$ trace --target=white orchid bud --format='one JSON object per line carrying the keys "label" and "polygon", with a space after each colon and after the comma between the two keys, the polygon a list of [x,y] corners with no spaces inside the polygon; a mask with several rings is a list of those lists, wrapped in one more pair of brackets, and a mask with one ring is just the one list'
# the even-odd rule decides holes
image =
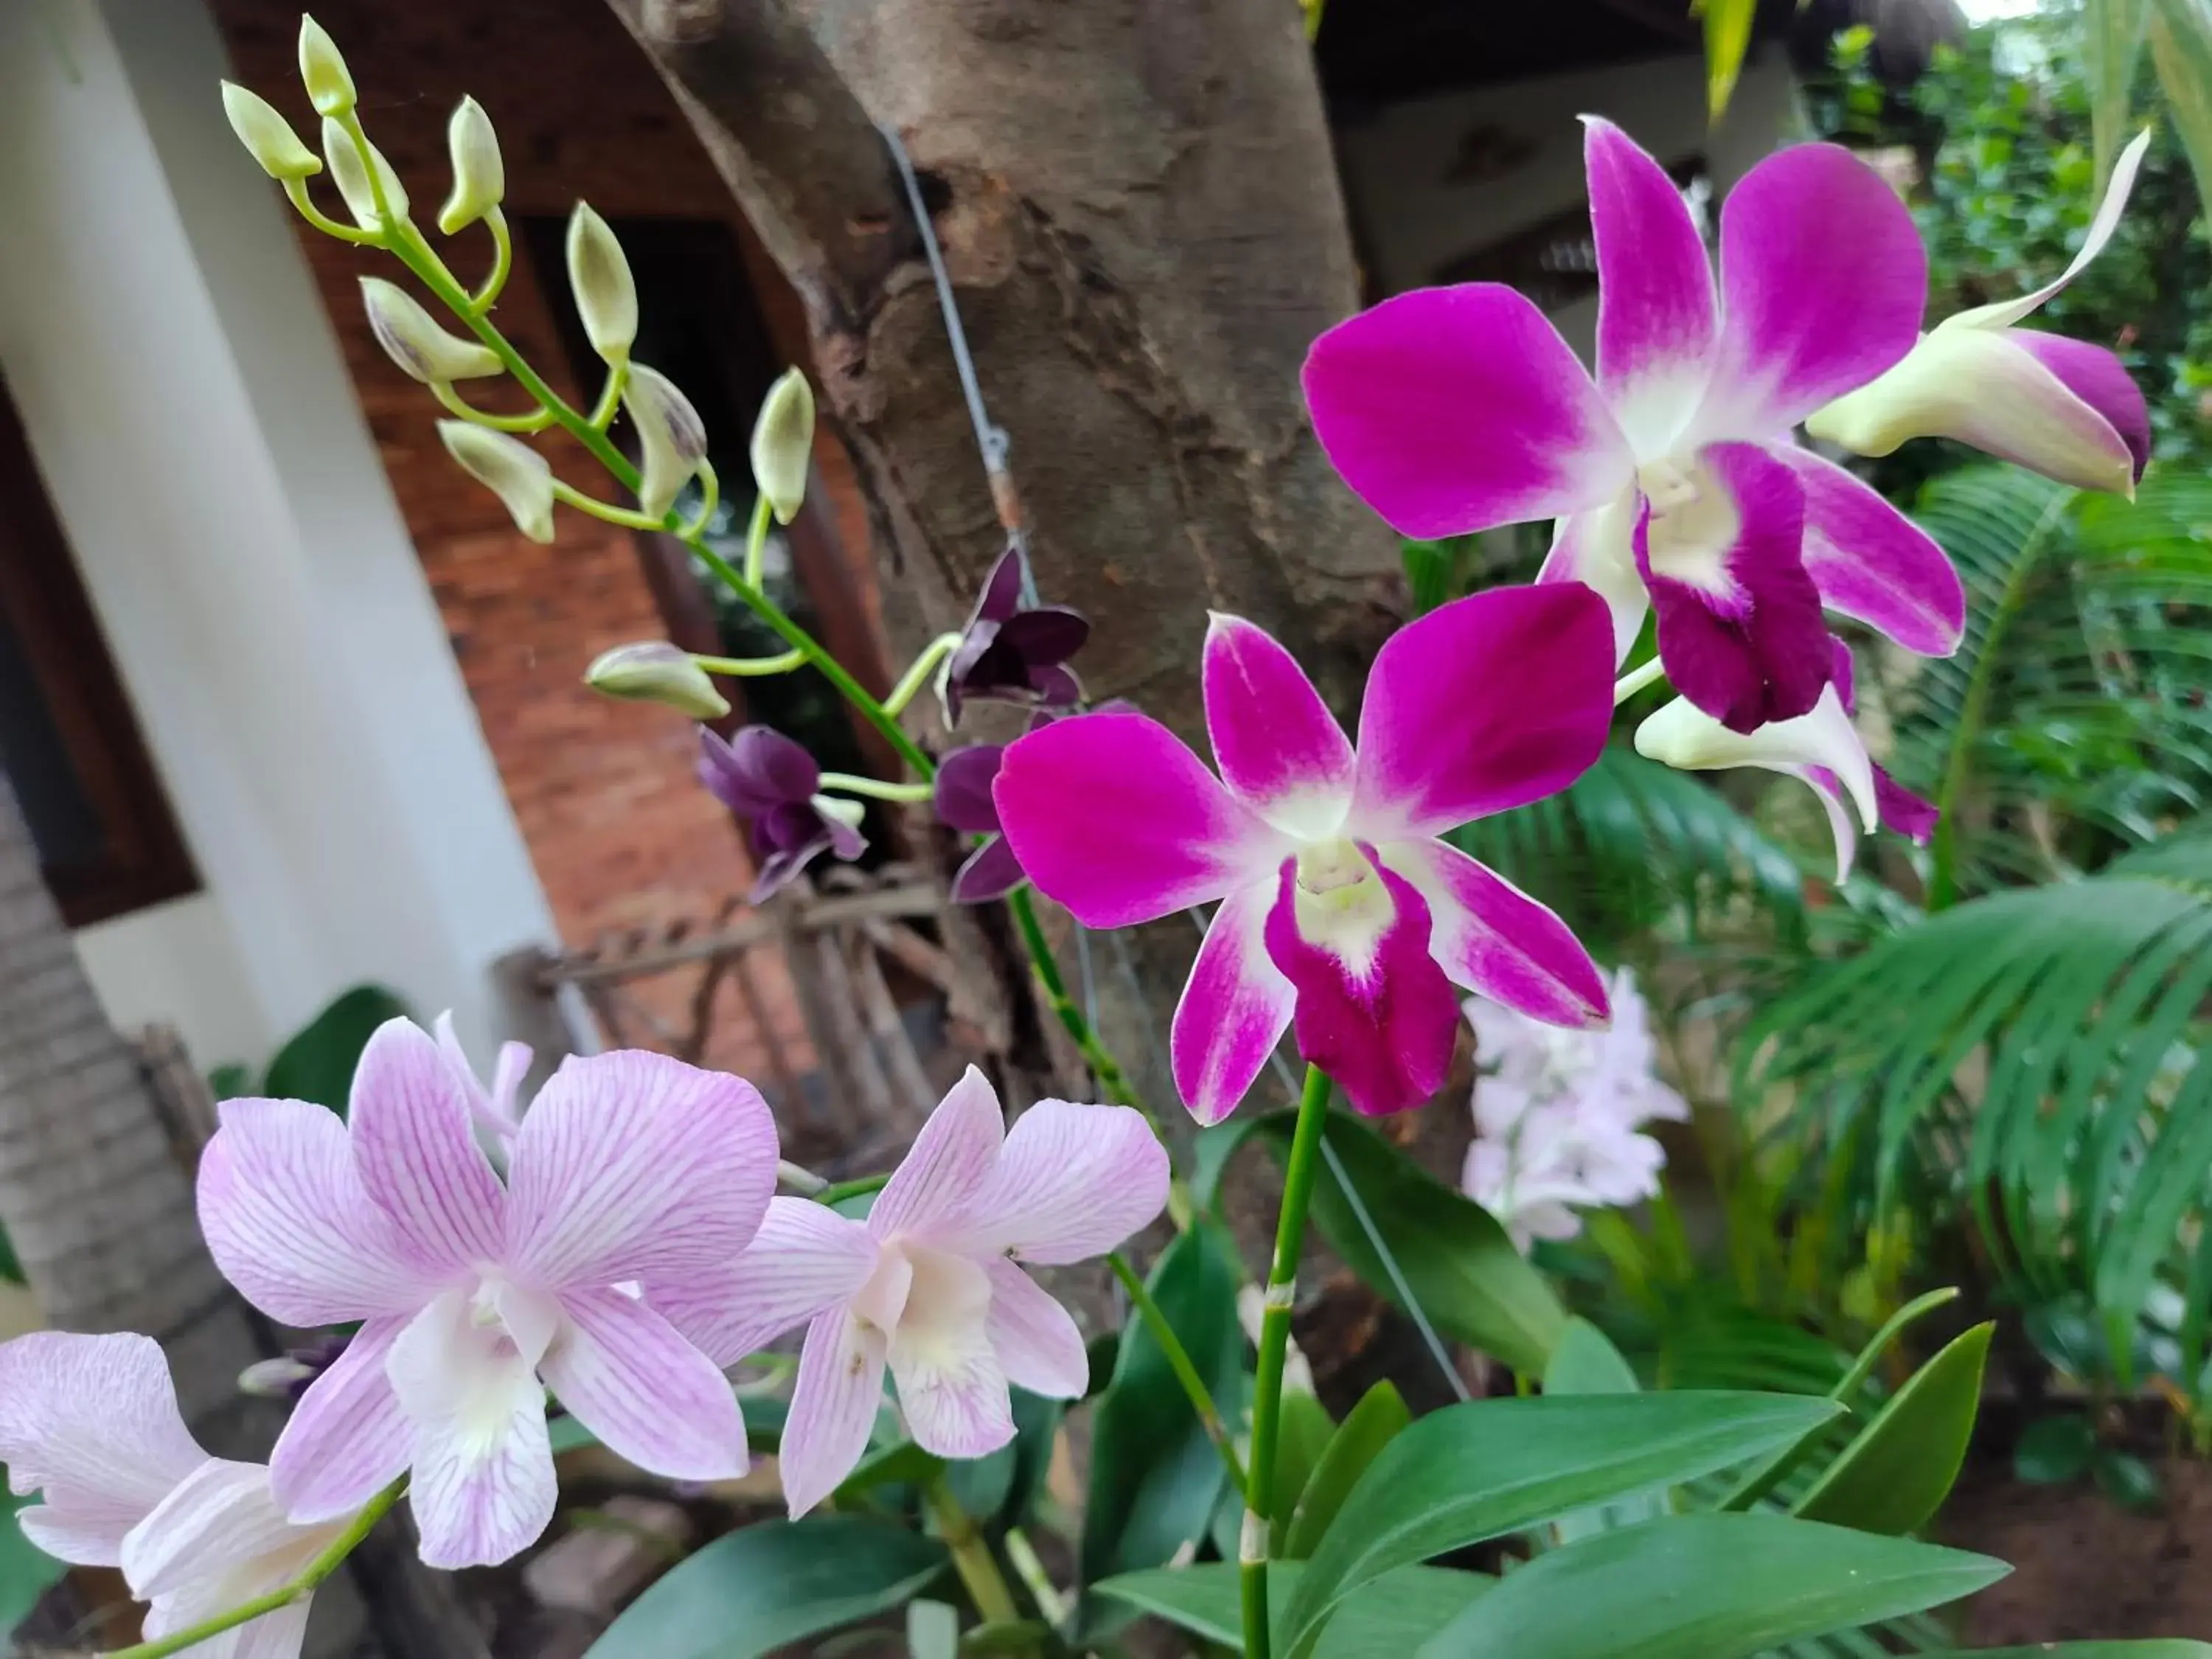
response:
{"label": "white orchid bud", "polygon": [[388,281],[374,276],[359,278],[368,318],[380,345],[401,369],[419,382],[434,384],[499,374],[504,368],[497,356],[481,343],[457,337],[445,331],[414,298]]}
{"label": "white orchid bud", "polygon": [[596,353],[611,365],[624,362],[635,340],[639,319],[636,292],[626,256],[605,218],[580,201],[573,211],[567,231],[566,252],[572,292],[588,339]]}
{"label": "white orchid bud", "polygon": [[698,413],[683,392],[666,377],[645,365],[632,363],[622,399],[639,436],[642,462],[638,496],[641,510],[657,518],[667,512],[706,456],[706,436]]}
{"label": "white orchid bud", "polygon": [[592,689],[614,698],[661,703],[698,720],[714,720],[730,714],[730,706],[691,654],[666,641],[647,641],[618,646],[599,655],[588,667],[584,679]]}
{"label": "white orchid bud", "polygon": [[[381,230],[374,194],[353,138],[337,121],[325,118],[322,130],[324,149],[332,178],[356,223],[364,229]],[[381,152],[370,144],[368,151],[383,190],[386,206],[395,222],[406,218],[409,200],[398,177]]]}
{"label": "white orchid bud", "polygon": [[299,62],[302,81],[317,112],[326,117],[343,116],[354,109],[356,100],[355,83],[341,53],[329,33],[309,15],[302,15],[298,43]]}
{"label": "white orchid bud", "polygon": [[773,385],[761,409],[751,439],[750,461],[757,488],[769,501],[777,522],[788,525],[795,517],[803,502],[811,465],[816,416],[814,396],[803,372],[794,368],[787,370]]}
{"label": "white orchid bud", "polygon": [[448,143],[453,181],[451,193],[436,221],[442,234],[451,235],[481,219],[504,201],[504,167],[496,135],[486,112],[473,97],[465,97],[448,119]]}
{"label": "white orchid bud", "polygon": [[447,420],[438,422],[438,432],[447,448],[463,469],[499,496],[524,534],[535,542],[549,544],[554,538],[552,512],[555,499],[550,464],[538,452],[514,437],[465,421]]}
{"label": "white orchid bud", "polygon": [[239,140],[268,175],[280,180],[303,179],[322,172],[324,163],[305,145],[279,111],[256,93],[226,80],[221,83],[224,112]]}

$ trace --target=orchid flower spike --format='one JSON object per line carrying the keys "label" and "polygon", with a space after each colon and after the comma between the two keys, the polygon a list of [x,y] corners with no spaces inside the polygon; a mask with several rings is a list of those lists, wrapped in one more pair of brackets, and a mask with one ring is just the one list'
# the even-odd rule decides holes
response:
{"label": "orchid flower spike", "polygon": [[969,697],[1025,702],[1048,708],[1072,708],[1082,699],[1081,684],[1065,665],[1088,640],[1089,621],[1071,608],[1055,605],[1024,606],[1022,600],[1025,559],[1019,547],[1009,545],[988,574],[939,684],[948,726],[958,724],[963,700]]}
{"label": "orchid flower spike", "polygon": [[1859,832],[1852,812],[1869,834],[1882,826],[1925,846],[1938,818],[1934,805],[1898,784],[1871,758],[1854,725],[1854,677],[1849,652],[1840,641],[1832,641],[1833,678],[1810,714],[1741,734],[1728,730],[1684,699],[1672,700],[1643,720],[1633,737],[1637,752],[1680,770],[1753,767],[1797,778],[1813,787],[1827,817],[1836,848],[1838,886],[1847,880],[1855,862]]}
{"label": "orchid flower spike", "polygon": [[[158,1343],[144,1335],[37,1332],[0,1345],[0,1452],[16,1493],[40,1492],[43,1501],[17,1512],[21,1531],[39,1549],[71,1565],[120,1567],[134,1596],[149,1603],[143,1637],[157,1641],[284,1586],[344,1531],[351,1515],[305,1526],[288,1522],[273,1497],[269,1468],[209,1456],[181,1419],[167,1361]],[[205,1659],[298,1659],[310,1603],[304,1598],[194,1646]]]}
{"label": "orchid flower spike", "polygon": [[438,1042],[404,1018],[380,1026],[362,1054],[344,1120],[310,1102],[252,1099],[227,1101],[198,1174],[199,1219],[217,1266],[249,1301],[277,1322],[302,1328],[362,1321],[342,1358],[308,1388],[276,1443],[269,1474],[284,1516],[305,1525],[348,1516],[404,1471],[426,1564],[448,1568],[499,1563],[527,1547],[550,1522],[556,1500],[545,1389],[619,1456],[669,1479],[706,1480],[738,1475],[748,1462],[738,1401],[718,1368],[634,1292],[643,1281],[677,1286],[740,1253],[757,1232],[775,1181],[776,1133],[765,1103],[748,1083],[644,1051],[566,1060],[521,1120],[503,1182],[471,1133],[471,1093]]}
{"label": "orchid flower spike", "polygon": [[1916,653],[1945,656],[1956,648],[1964,621],[1963,588],[1936,543],[1856,477],[1791,442],[1795,423],[1894,366],[1913,344],[1925,293],[1925,259],[1909,213],[1877,173],[1840,148],[1806,143],[1767,156],[1738,184],[1723,207],[1717,285],[1696,223],[1666,170],[1609,122],[1586,117],[1586,157],[1601,291],[1594,382],[1534,304],[1511,289],[1486,283],[1407,293],[1346,321],[1317,339],[1304,367],[1304,389],[1320,441],[1346,482],[1401,534],[1429,539],[1545,517],[1559,520],[1540,582],[1586,581],[1611,607],[1617,665],[1656,609],[1658,648],[1671,683],[1697,706],[1740,732],[1811,712],[1827,681],[1824,605],[1863,620]]}
{"label": "orchid flower spike", "polygon": [[728,741],[702,726],[698,773],[702,784],[730,811],[746,820],[757,874],[748,902],[757,905],[799,877],[813,859],[826,850],[842,860],[858,859],[867,845],[859,829],[865,811],[857,801],[820,793],[820,767],[800,744],[765,726],[747,726]]}
{"label": "orchid flower spike", "polygon": [[1613,1022],[1603,1031],[1562,1031],[1536,1024],[1513,1011],[1469,998],[1466,1011],[1478,1037],[1477,1061],[1484,1069],[1473,1097],[1476,1136],[1469,1146],[1462,1181],[1467,1194],[1500,1220],[1524,1253],[1535,1238],[1565,1239],[1581,1231],[1580,1209],[1623,1206],[1656,1195],[1665,1157],[1659,1142],[1639,1130],[1652,1120],[1686,1121],[1687,1103],[1654,1074],[1656,1050],[1632,973],[1624,967],[1610,981]]}
{"label": "orchid flower spike", "polygon": [[1590,767],[1603,747],[1613,701],[1605,606],[1584,586],[1496,588],[1442,607],[1400,630],[1378,652],[1363,701],[1355,748],[1286,649],[1248,621],[1216,615],[1205,643],[1201,691],[1218,778],[1166,727],[1139,714],[1096,714],[1062,720],[1009,746],[994,789],[999,815],[1017,860],[1037,887],[1092,928],[1128,926],[1219,900],[1173,1019],[1171,1066],[1183,1102],[1203,1124],[1228,1116],[1291,1024],[1304,1056],[1335,1078],[1360,1112],[1382,1114],[1419,1104],[1443,1083],[1457,1023],[1455,982],[1559,1024],[1603,1020],[1606,996],[1597,969],[1557,915],[1438,837],[1455,825],[1558,793]]}
{"label": "orchid flower spike", "polygon": [[2100,346],[2016,325],[2064,289],[2102,251],[2116,228],[2153,135],[2146,129],[2122,153],[2077,253],[2058,278],[2026,295],[1960,312],[1938,324],[1899,363],[1869,383],[1814,413],[1806,422],[1808,433],[1866,456],[1887,456],[1913,436],[1942,436],[1957,440],[2068,484],[2130,495],[2149,459],[2150,434],[2146,400],[2115,355]]}
{"label": "orchid flower spike", "polygon": [[794,1518],[825,1499],[860,1461],[877,1415],[887,1367],[914,1441],[943,1458],[980,1458],[1013,1439],[1009,1384],[1051,1398],[1079,1399],[1089,1382],[1085,1340],[1069,1313],[1024,1272],[1023,1264],[1060,1266],[1103,1255],[1156,1218],[1167,1203],[1169,1156],[1139,1113],[1128,1108],[1042,1100],[1006,1130],[996,1093],[972,1066],[940,1102],[861,1223],[807,1199],[776,1197],[750,1249],[726,1261],[720,1279],[691,1278],[675,1289],[648,1283],[647,1300],[719,1364],[731,1364],[802,1322],[807,1328],[778,1461]]}

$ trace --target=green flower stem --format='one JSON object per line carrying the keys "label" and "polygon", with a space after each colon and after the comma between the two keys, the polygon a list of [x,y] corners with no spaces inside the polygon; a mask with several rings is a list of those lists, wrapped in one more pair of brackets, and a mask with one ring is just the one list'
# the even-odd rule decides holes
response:
{"label": "green flower stem", "polygon": [[487,210],[482,220],[493,240],[495,251],[494,264],[483,283],[469,297],[471,315],[480,316],[488,312],[499,297],[511,272],[513,258],[511,234],[501,208],[495,205]]}
{"label": "green flower stem", "polygon": [[701,668],[709,673],[738,678],[774,676],[793,671],[805,665],[807,659],[805,653],[795,649],[770,657],[739,659],[692,653],[692,660]]}
{"label": "green flower stem", "polygon": [[1268,1659],[1270,1638],[1266,1571],[1268,1534],[1274,1489],[1282,1390],[1297,1271],[1331,1092],[1331,1081],[1318,1066],[1309,1065],[1287,1164],[1272,1268],[1267,1283],[1259,1342],[1245,1518],[1239,1554],[1246,1659]]}
{"label": "green flower stem", "polygon": [[924,1486],[924,1504],[949,1550],[957,1572],[984,1623],[1017,1623],[1020,1618],[1011,1591],[983,1536],[952,1493],[945,1474],[941,1470]]}
{"label": "green flower stem", "polygon": [[899,783],[836,771],[823,771],[818,775],[820,789],[897,803],[918,803],[931,800],[934,785],[928,781]]}
{"label": "green flower stem", "polygon": [[1107,1262],[1128,1294],[1134,1308],[1161,1347],[1207,1435],[1221,1458],[1235,1486],[1241,1491],[1248,1486],[1247,1476],[1215,1401],[1187,1351],[1140,1277],[1120,1251],[1109,1254]]}
{"label": "green flower stem", "polygon": [[306,222],[317,230],[337,240],[357,245],[382,245],[383,238],[380,233],[347,226],[323,213],[314,204],[304,179],[293,178],[283,180],[283,187],[288,198]]}
{"label": "green flower stem", "polygon": [[619,507],[599,501],[556,477],[551,483],[552,494],[556,499],[600,520],[625,527],[658,532],[666,528],[665,522],[641,511]]}
{"label": "green flower stem", "polygon": [[750,517],[744,563],[744,579],[746,584],[757,588],[761,586],[766,540],[771,520],[771,503],[764,493],[757,496]]}
{"label": "green flower stem", "polygon": [[542,408],[512,415],[496,414],[477,409],[462,398],[447,381],[432,381],[431,389],[441,406],[461,419],[495,430],[509,433],[531,433],[542,430],[554,423],[552,414]]}
{"label": "green flower stem", "polygon": [[947,633],[938,636],[925,647],[884,701],[885,710],[895,715],[902,714],[939,666],[959,645],[963,636],[957,633]]}
{"label": "green flower stem", "polygon": [[626,388],[629,369],[629,362],[625,359],[611,366],[599,401],[588,417],[590,426],[603,433],[610,427],[619,407],[621,397]]}
{"label": "green flower stem", "polygon": [[306,1598],[336,1571],[394,1504],[405,1487],[404,1476],[374,1497],[343,1532],[310,1562],[300,1574],[283,1587],[169,1636],[112,1652],[105,1659],[162,1659]]}
{"label": "green flower stem", "polygon": [[814,1200],[825,1206],[834,1206],[843,1200],[880,1190],[890,1180],[890,1172],[884,1172],[826,1185],[811,1194]]}
{"label": "green flower stem", "polygon": [[1048,1003],[1083,1054],[1110,1100],[1149,1113],[1116,1060],[1103,1047],[1084,1013],[1069,995],[1036,912],[1030,889],[1024,884],[1008,894],[1006,901],[1024,939],[1037,979]]}

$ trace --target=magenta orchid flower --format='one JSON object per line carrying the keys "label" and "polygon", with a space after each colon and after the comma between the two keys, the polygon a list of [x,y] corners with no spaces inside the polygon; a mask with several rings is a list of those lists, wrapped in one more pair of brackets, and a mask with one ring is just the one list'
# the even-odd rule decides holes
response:
{"label": "magenta orchid flower", "polygon": [[1832,678],[1813,710],[1803,716],[1768,725],[1747,734],[1731,732],[1685,699],[1674,699],[1643,720],[1633,737],[1638,752],[1680,770],[1717,769],[1752,767],[1798,778],[1814,788],[1829,822],[1837,854],[1837,884],[1846,882],[1855,863],[1860,825],[1869,833],[1883,827],[1925,846],[1940,816],[1936,805],[1899,784],[1872,758],[1855,726],[1855,678],[1849,649],[1839,641],[1831,641]]}
{"label": "magenta orchid flower", "polygon": [[1668,678],[1694,704],[1739,732],[1808,713],[1827,680],[1824,603],[1923,654],[1949,654],[1961,635],[1964,592],[1942,549],[1864,483],[1791,441],[1796,422],[1893,368],[1913,345],[1925,295],[1925,261],[1910,214],[1877,173],[1841,148],[1807,143],[1767,156],[1736,185],[1721,213],[1718,284],[1692,214],[1664,169],[1610,122],[1586,117],[1586,156],[1601,293],[1594,381],[1533,302],[1510,289],[1486,283],[1407,293],[1344,322],[1316,340],[1304,371],[1306,394],[1318,438],[1347,483],[1401,533],[1426,539],[1547,517],[1559,520],[1541,581],[1581,580],[1610,605],[1618,664],[1653,611]]}
{"label": "magenta orchid flower", "polygon": [[2130,495],[2149,459],[2150,433],[2146,401],[2116,356],[2100,346],[2015,325],[2063,289],[2103,249],[2116,228],[2151,138],[2147,129],[2123,151],[2077,253],[2058,278],[2028,295],[1969,309],[1939,322],[1894,368],[1807,419],[1808,433],[1863,455],[1885,456],[1916,435],[1952,437],[2071,485]]}
{"label": "magenta orchid flower", "polygon": [[546,1425],[545,1389],[611,1449],[642,1468],[675,1479],[712,1480],[741,1474],[748,1459],[738,1403],[718,1368],[635,1293],[640,1281],[674,1283],[724,1263],[752,1240],[774,1187],[777,1139],[765,1102],[744,1081],[637,1050],[567,1060],[538,1096],[514,1136],[504,1182],[472,1134],[470,1092],[430,1036],[397,1018],[374,1035],[356,1071],[346,1121],[308,1102],[230,1100],[198,1170],[198,1215],[211,1252],[231,1284],[270,1317],[302,1328],[362,1321],[343,1356],[305,1391],[271,1456],[272,1488],[289,1518],[307,1524],[349,1514],[404,1471],[426,1563],[450,1568],[501,1562],[531,1544],[552,1517],[556,1488]]}
{"label": "magenta orchid flower", "polygon": [[[294,1525],[276,1506],[266,1466],[212,1457],[200,1447],[181,1419],[166,1358],[155,1340],[137,1334],[88,1335],[39,1331],[0,1346],[0,1452],[16,1493],[40,1492],[43,1500],[16,1516],[25,1536],[50,1555],[73,1565],[120,1567],[134,1596],[149,1602],[143,1633],[149,1641],[172,1635],[287,1584],[346,1528],[351,1516],[314,1525]],[[191,1651],[208,1659],[298,1659],[310,1604],[304,1598],[197,1644]]]}
{"label": "magenta orchid flower", "polygon": [[1166,1204],[1170,1171],[1168,1155],[1139,1112],[1121,1107],[1038,1101],[1006,1131],[996,1093],[972,1066],[936,1108],[862,1223],[808,1200],[776,1197],[750,1249],[726,1261],[723,1274],[647,1290],[653,1304],[720,1364],[732,1364],[800,1323],[807,1328],[779,1458],[789,1510],[795,1518],[825,1499],[856,1466],[870,1440],[888,1368],[914,1441],[946,1458],[981,1457],[1013,1439],[1009,1384],[1051,1398],[1079,1399],[1089,1384],[1085,1346],[1073,1319],[1020,1265],[1066,1265],[1103,1255],[1156,1218]]}
{"label": "magenta orchid flower", "polygon": [[1438,837],[1458,824],[1557,793],[1589,769],[1603,746],[1612,705],[1606,607],[1583,586],[1495,589],[1443,606],[1398,631],[1378,652],[1364,694],[1355,748],[1289,653],[1251,623],[1217,615],[1206,639],[1201,674],[1205,716],[1219,777],[1162,725],[1138,714],[1097,714],[1062,720],[1009,746],[994,789],[1000,820],[1020,864],[1038,888],[1093,928],[1129,926],[1220,900],[1173,1018],[1171,1066],[1182,1098],[1202,1123],[1226,1117],[1293,1022],[1300,1050],[1341,1084],[1357,1109],[1375,1115],[1419,1104],[1443,1081],[1458,1017],[1455,983],[1557,1024],[1585,1024],[1606,1017],[1603,982],[1580,945],[1552,912]]}

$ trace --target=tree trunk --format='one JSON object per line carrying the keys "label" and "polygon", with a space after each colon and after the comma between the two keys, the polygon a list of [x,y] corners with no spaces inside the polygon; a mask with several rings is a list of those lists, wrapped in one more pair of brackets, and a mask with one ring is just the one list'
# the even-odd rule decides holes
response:
{"label": "tree trunk", "polygon": [[1041,590],[1097,623],[1079,666],[1094,696],[1129,696],[1187,733],[1198,725],[1197,662],[1208,608],[1238,611],[1276,632],[1341,694],[1382,630],[1395,543],[1333,477],[1304,421],[1297,372],[1312,337],[1356,307],[1356,272],[1310,53],[1290,0],[609,0],[653,57],[808,311],[824,407],[855,456],[872,512],[888,623],[902,651],[957,621],[1003,540],[919,237],[876,120],[898,131],[921,174],[994,422],[1006,432]]}

